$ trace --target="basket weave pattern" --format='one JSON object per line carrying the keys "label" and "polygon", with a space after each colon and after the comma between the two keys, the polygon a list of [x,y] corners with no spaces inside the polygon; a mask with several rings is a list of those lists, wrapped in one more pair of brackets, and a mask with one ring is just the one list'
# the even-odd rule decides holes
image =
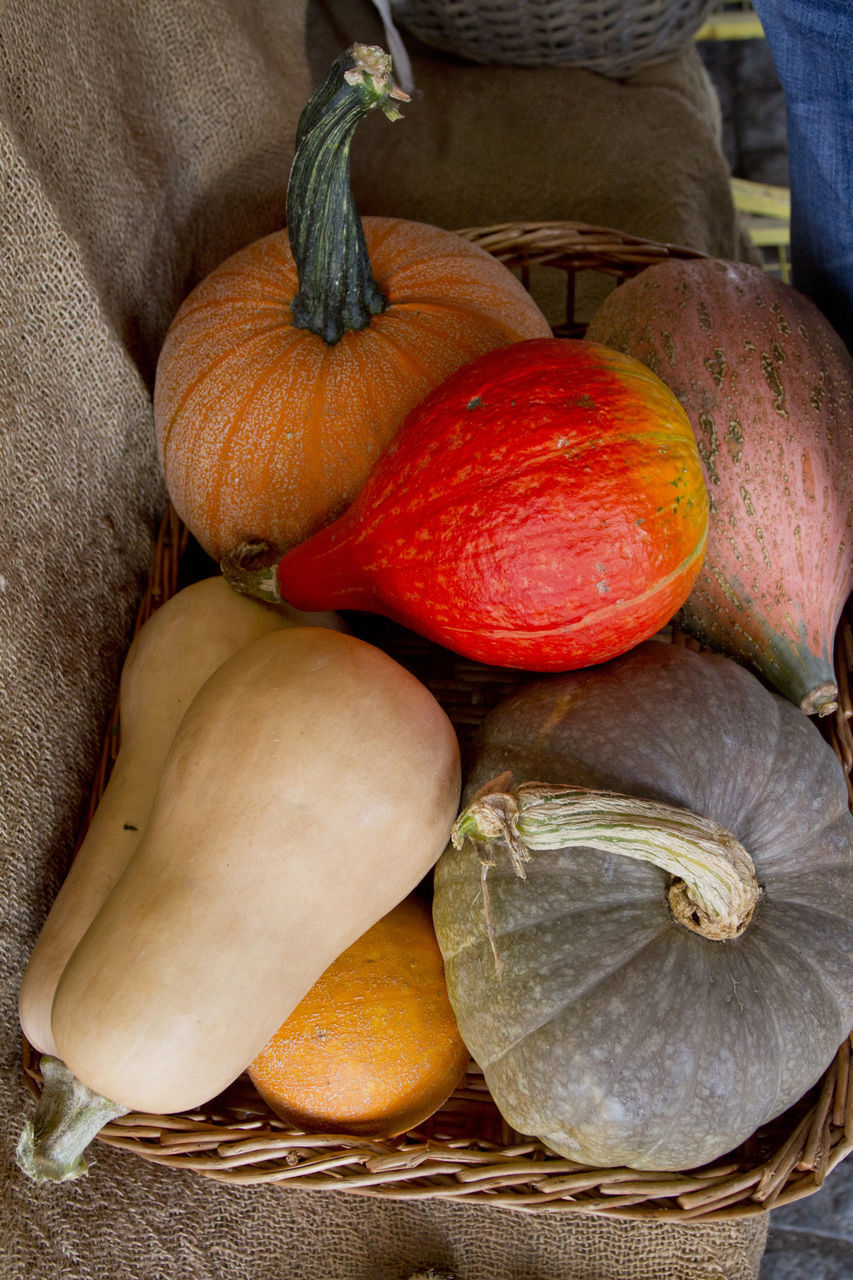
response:
{"label": "basket weave pattern", "polygon": [[[373,1140],[342,1134],[307,1134],[288,1127],[268,1110],[245,1076],[203,1108],[174,1116],[127,1114],[104,1127],[98,1140],[159,1164],[193,1170],[205,1177],[238,1185],[273,1183],[401,1199],[446,1198],[492,1204],[524,1211],[585,1212],[680,1221],[715,1220],[756,1214],[814,1193],[832,1168],[853,1149],[853,1081],[851,1077],[851,1038],[847,1038],[817,1085],[794,1107],[762,1128],[735,1150],[706,1167],[671,1173],[595,1168],[556,1156],[537,1140],[512,1131],[500,1115],[475,1063],[448,1101],[418,1129],[392,1139]],[[645,241],[607,229],[572,223],[531,223],[466,230],[463,234],[496,254],[524,277],[531,267],[549,265],[567,277],[567,313],[559,332],[580,333],[572,308],[574,274],[582,270],[601,270],[621,280],[666,257],[701,257],[691,250]],[[487,712],[525,680],[524,674],[484,666],[446,651],[377,616],[358,624],[362,637],[383,647],[429,687],[455,724],[465,762],[473,734]],[[836,641],[839,709],[818,723],[842,762],[853,807],[853,600],[843,614]],[[189,536],[171,508],[164,517],[136,627],[178,590]],[[117,711],[107,731],[84,830],[97,807],[119,749]],[[41,1086],[37,1055],[23,1042],[25,1077],[36,1096]],[[671,632],[671,642],[697,646],[687,637]]]}
{"label": "basket weave pattern", "polygon": [[477,63],[521,66],[563,65],[583,68],[616,79],[631,76],[643,68],[672,57],[690,42],[712,7],[713,0],[551,0],[392,0],[391,10],[396,22],[426,44]]}

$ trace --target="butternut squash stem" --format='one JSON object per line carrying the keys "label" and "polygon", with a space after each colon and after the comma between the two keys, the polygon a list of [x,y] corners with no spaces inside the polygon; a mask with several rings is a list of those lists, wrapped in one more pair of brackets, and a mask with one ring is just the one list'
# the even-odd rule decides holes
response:
{"label": "butternut squash stem", "polygon": [[291,305],[293,326],[310,330],[333,346],[347,331],[365,329],[373,315],[382,313],[388,304],[374,278],[360,218],[350,188],[350,148],[356,126],[363,117],[378,106],[390,121],[401,116],[393,102],[410,99],[392,80],[390,56],[379,47],[356,44],[333,63],[329,73],[304,108],[297,128],[296,151],[289,179],[286,204],[288,234],[297,269],[299,290]]}
{"label": "butternut squash stem", "polygon": [[59,1059],[45,1054],[40,1063],[44,1086],[33,1120],[26,1122],[17,1146],[16,1159],[19,1168],[36,1182],[63,1181],[81,1176],[89,1169],[84,1153],[104,1125],[129,1110],[92,1091],[78,1080]]}
{"label": "butternut squash stem", "polygon": [[591,848],[655,864],[675,877],[669,891],[669,904],[677,923],[716,941],[738,936],[748,925],[760,892],[751,858],[741,844],[725,828],[710,819],[666,803],[583,788],[529,782],[509,791],[484,788],[456,819],[451,836],[454,846],[460,848],[467,837],[489,846],[501,842],[508,848],[516,875],[525,878],[524,866],[533,852],[578,847]]}

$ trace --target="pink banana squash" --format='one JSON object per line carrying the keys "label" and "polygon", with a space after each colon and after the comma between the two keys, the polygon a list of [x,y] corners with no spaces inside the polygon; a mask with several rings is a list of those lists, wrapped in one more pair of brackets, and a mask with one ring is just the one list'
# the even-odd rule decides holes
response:
{"label": "pink banana squash", "polygon": [[696,436],[709,494],[710,508],[708,545],[704,563],[677,621],[698,639],[750,666],[807,714],[825,715],[836,708],[838,694],[833,665],[833,643],[839,616],[853,585],[853,360],[840,338],[810,300],[780,280],[751,265],[710,259],[655,264],[607,297],[590,324],[588,337],[641,360],[671,388],[686,410]]}

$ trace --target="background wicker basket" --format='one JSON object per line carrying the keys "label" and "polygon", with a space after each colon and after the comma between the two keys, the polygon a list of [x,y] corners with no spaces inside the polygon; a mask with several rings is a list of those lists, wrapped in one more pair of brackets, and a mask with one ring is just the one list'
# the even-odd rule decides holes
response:
{"label": "background wicker basket", "polygon": [[624,78],[675,55],[696,36],[715,0],[391,0],[391,12],[395,22],[426,44],[477,63],[523,66],[559,65],[579,67],[613,78]]}
{"label": "background wicker basket", "polygon": [[[244,1076],[205,1107],[175,1116],[128,1114],[104,1127],[97,1140],[159,1164],[195,1171],[205,1177],[237,1185],[272,1183],[399,1199],[447,1198],[529,1211],[580,1212],[687,1222],[740,1218],[810,1195],[853,1147],[853,1088],[848,1037],[819,1082],[800,1102],[712,1165],[673,1173],[593,1168],[554,1155],[538,1141],[512,1131],[500,1117],[475,1063],[447,1103],[419,1128],[391,1140],[297,1132],[272,1115]],[[665,258],[702,256],[692,251],[577,223],[513,223],[461,232],[495,254],[525,279],[531,268],[546,266],[566,275],[567,311],[559,333],[578,334],[583,330],[573,312],[575,276],[581,271],[601,271],[620,281]],[[485,713],[525,677],[460,658],[378,617],[351,618],[357,633],[384,648],[430,687],[455,724],[464,756]],[[185,583],[214,570],[170,508],[162,522],[137,627]],[[838,630],[836,659],[840,695],[838,711],[818,723],[844,766],[853,806],[853,697],[853,605],[849,601]],[[118,712],[108,727],[86,822],[98,804],[119,747]],[[33,1094],[41,1087],[37,1057],[25,1041],[22,1066]],[[672,643],[694,643],[671,631]]]}

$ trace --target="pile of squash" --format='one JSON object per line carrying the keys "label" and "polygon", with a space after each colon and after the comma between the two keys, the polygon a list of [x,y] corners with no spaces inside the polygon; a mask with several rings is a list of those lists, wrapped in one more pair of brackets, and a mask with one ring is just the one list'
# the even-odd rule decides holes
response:
{"label": "pile of squash", "polygon": [[[19,1163],[33,1178],[59,1180],[84,1171],[86,1146],[109,1119],[129,1111],[172,1113],[203,1105],[244,1072],[286,1122],[307,1129],[392,1136],[419,1124],[445,1102],[474,1056],[505,1119],[557,1152],[592,1165],[682,1170],[723,1155],[809,1090],[853,1025],[853,824],[842,767],[811,718],[834,710],[833,636],[853,579],[853,360],[811,302],[753,267],[701,258],[649,267],[606,299],[584,340],[559,340],[511,271],[452,232],[394,219],[360,218],[349,191],[349,147],[359,119],[377,107],[394,120],[401,95],[382,50],[356,45],[338,60],[303,112],[287,197],[287,228],[236,253],[189,294],[168,331],[158,366],[153,412],[163,472],[175,510],[224,572],[182,590],[138,631],[121,676],[121,751],[100,805],[34,950],[20,990],[21,1028],[41,1057],[44,1093],[19,1142]],[[456,731],[431,690],[382,649],[354,634],[360,613],[381,613],[436,645],[519,676],[518,690],[485,718],[464,778]],[[660,640],[671,621],[703,643],[700,651]]]}

